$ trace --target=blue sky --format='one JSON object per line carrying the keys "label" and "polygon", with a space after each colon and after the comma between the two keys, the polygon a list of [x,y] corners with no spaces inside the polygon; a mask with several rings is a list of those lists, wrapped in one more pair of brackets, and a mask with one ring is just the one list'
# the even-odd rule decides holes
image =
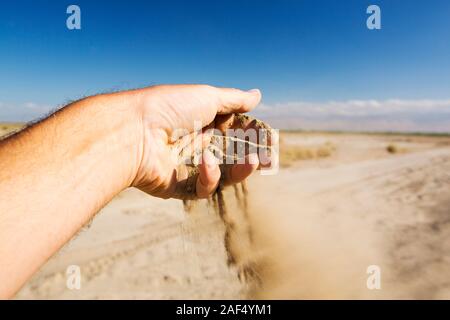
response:
{"label": "blue sky", "polygon": [[[442,122],[441,112],[449,118],[450,94],[450,1],[441,0],[429,1],[330,1],[318,0],[300,1],[129,1],[12,1],[0,4],[0,120],[29,120],[46,110],[82,96],[111,90],[126,89],[160,83],[204,83],[248,89],[260,88],[264,95],[263,106],[274,116],[287,105],[302,107],[305,102],[313,106],[338,101],[376,101],[388,109],[387,101],[438,101],[438,120]],[[382,30],[369,30],[366,26],[366,9],[372,3],[381,7]],[[67,30],[66,25],[66,7],[75,3],[81,7],[81,30]],[[408,116],[411,121],[420,122],[418,114]],[[447,122],[438,124],[445,130]]]}

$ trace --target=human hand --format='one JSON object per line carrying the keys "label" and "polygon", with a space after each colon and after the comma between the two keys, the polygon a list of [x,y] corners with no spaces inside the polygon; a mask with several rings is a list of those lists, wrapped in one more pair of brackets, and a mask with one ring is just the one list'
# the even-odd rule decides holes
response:
{"label": "human hand", "polygon": [[[134,180],[132,185],[154,196],[165,198],[206,198],[214,192],[222,178],[223,184],[233,184],[242,181],[258,168],[258,157],[254,154],[247,155],[244,163],[228,165],[219,169],[216,158],[208,151],[204,151],[197,172],[191,177],[192,172],[186,164],[180,162],[179,156],[188,145],[193,149],[202,148],[209,144],[210,136],[203,132],[194,132],[195,121],[200,121],[203,128],[215,128],[221,130],[226,128],[239,126],[243,129],[248,126],[252,126],[251,119],[238,125],[233,117],[233,113],[244,113],[250,111],[259,103],[261,96],[259,90],[244,91],[227,88],[219,88],[203,85],[164,85],[139,90],[140,97],[138,101],[140,116],[142,124],[141,160]],[[178,139],[176,133],[180,130],[186,130],[186,134]]]}
{"label": "human hand", "polygon": [[[213,193],[220,183],[239,183],[258,167],[258,160],[249,155],[244,164],[216,165],[212,153],[204,152],[202,165],[192,167],[180,162],[180,154],[187,150],[189,145],[198,143],[201,148],[208,138],[201,128],[205,126],[222,129],[234,126],[245,129],[252,126],[252,120],[244,118],[240,123],[234,113],[248,112],[260,102],[260,94],[258,90],[247,92],[231,89],[223,89],[200,85],[180,85],[176,86],[158,86],[135,90],[96,95],[71,103],[45,119],[0,142],[0,257],[0,298],[12,296],[31,275],[89,221],[102,208],[115,196],[125,188],[134,186],[154,196],[165,198],[204,198]],[[194,120],[203,122],[199,129],[202,139],[194,139]],[[174,140],[176,130],[186,129],[186,135]]]}

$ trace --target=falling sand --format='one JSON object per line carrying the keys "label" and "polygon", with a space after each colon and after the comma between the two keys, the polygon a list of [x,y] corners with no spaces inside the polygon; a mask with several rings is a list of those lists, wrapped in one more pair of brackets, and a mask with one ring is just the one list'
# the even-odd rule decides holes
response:
{"label": "falling sand", "polygon": [[[237,159],[242,159],[251,151],[258,154],[264,154],[269,158],[272,152],[272,134],[269,126],[265,123],[242,114],[235,114],[219,124],[219,134],[212,135],[208,148],[220,161],[221,179],[215,192],[208,200],[209,205],[213,207],[215,212],[221,219],[224,224],[224,245],[227,256],[227,266],[237,267],[239,279],[247,284],[255,285],[259,284],[259,278],[256,269],[251,262],[242,258],[249,255],[242,252],[242,246],[250,252],[253,238],[251,226],[249,219],[248,194],[247,184],[245,180],[233,186],[235,200],[238,206],[238,214],[232,215],[225,200],[224,189],[230,174],[231,166],[237,163]],[[183,200],[184,208],[188,212],[193,210],[191,195],[195,189],[194,184],[198,176],[198,166],[193,164],[188,167],[189,173],[184,189],[188,199]],[[253,130],[259,134],[256,141],[251,141],[234,136],[227,135],[230,128],[234,129]],[[232,154],[226,149],[233,143]],[[193,153],[190,163],[195,163]],[[239,154],[239,150],[243,150],[243,154]],[[226,161],[232,159],[231,163]]]}
{"label": "falling sand", "polygon": [[[271,185],[270,179],[266,178],[259,185],[259,196],[250,197],[246,181],[233,186],[233,193],[225,191],[223,178],[216,191],[208,202],[224,224],[224,232],[223,241],[227,257],[228,266],[236,269],[237,276],[245,288],[244,296],[252,298],[280,298],[331,297],[335,298],[380,297],[379,293],[367,291],[366,281],[366,269],[375,262],[381,264],[383,259],[372,249],[373,245],[369,230],[353,219],[327,217],[326,221],[321,221],[324,217],[312,214],[315,210],[316,202],[305,199],[300,206],[307,212],[297,216],[298,208],[290,193],[282,202],[279,197],[276,206],[271,200],[267,203],[261,199],[271,199],[270,191],[279,188]],[[258,120],[236,114],[233,119],[228,121],[229,126],[243,128],[253,127],[269,129],[268,125]],[[220,156],[224,161],[227,156],[225,150],[229,137],[214,136],[212,140],[216,148],[224,151]],[[196,206],[192,204],[192,200],[184,200],[185,211],[192,212]],[[358,242],[349,241],[345,234],[359,234]],[[328,261],[333,271],[323,269],[324,261]],[[222,177],[226,176],[227,165],[221,165]],[[194,165],[192,172],[198,176],[198,170]],[[250,205],[251,199],[257,199],[255,204]],[[257,144],[257,148],[266,146]]]}

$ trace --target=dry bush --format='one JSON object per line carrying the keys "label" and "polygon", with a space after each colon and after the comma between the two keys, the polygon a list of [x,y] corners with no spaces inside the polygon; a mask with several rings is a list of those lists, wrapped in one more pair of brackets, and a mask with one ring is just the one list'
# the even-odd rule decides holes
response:
{"label": "dry bush", "polygon": [[399,148],[395,145],[393,144],[389,144],[386,148],[386,150],[388,153],[395,154],[399,152]]}
{"label": "dry bush", "polygon": [[0,123],[0,138],[4,136],[19,130],[23,127],[23,124],[9,123]]}
{"label": "dry bush", "polygon": [[304,147],[306,146],[280,144],[280,152],[279,156],[280,160],[280,165],[283,167],[288,167],[297,161],[306,160],[316,159],[330,157],[336,149],[334,145],[329,142],[327,142],[321,145],[313,146]]}

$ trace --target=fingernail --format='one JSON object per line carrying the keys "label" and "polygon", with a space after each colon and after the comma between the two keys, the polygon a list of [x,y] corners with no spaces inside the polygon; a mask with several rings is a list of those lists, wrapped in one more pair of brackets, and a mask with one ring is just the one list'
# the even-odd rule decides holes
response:
{"label": "fingernail", "polygon": [[254,94],[258,93],[259,95],[260,91],[259,89],[250,89],[252,90],[248,90],[248,92]]}

